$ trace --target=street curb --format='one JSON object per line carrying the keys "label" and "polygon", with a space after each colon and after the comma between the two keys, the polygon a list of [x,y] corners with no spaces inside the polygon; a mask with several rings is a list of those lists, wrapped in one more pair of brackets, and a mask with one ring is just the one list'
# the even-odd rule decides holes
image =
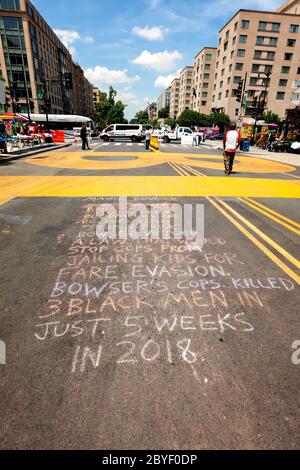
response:
{"label": "street curb", "polygon": [[22,154],[19,155],[15,154],[0,154],[0,165],[2,161],[16,160],[36,155],[47,152],[59,150],[63,148],[69,147],[73,144],[69,143],[68,144],[64,144],[57,146],[55,146],[44,148],[39,149]]}

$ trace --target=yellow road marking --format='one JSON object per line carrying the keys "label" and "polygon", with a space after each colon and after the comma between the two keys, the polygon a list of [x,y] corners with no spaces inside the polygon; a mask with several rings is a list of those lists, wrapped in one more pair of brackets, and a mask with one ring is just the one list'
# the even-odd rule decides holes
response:
{"label": "yellow road marking", "polygon": [[[291,255],[279,245],[274,241],[262,232],[259,229],[233,209],[223,201],[219,200],[217,201],[222,204],[229,210],[233,213],[249,227],[263,239],[268,243],[293,264],[300,270],[300,261],[299,261]],[[281,223],[285,226],[286,226],[293,231],[296,231],[296,233],[300,233],[300,232],[284,223]],[[241,198],[238,199],[250,205],[245,199],[245,201]],[[274,218],[279,224],[281,221]],[[189,171],[194,171],[191,167]],[[195,170],[194,173],[197,174],[197,170]],[[210,201],[211,202],[210,198],[206,198]],[[260,209],[256,209],[260,211]]]}
{"label": "yellow road marking", "polygon": [[290,231],[298,235],[300,235],[300,230],[297,229],[284,222],[278,218],[270,214],[266,211],[261,209],[255,205],[248,201],[243,199],[244,198],[239,198],[240,201],[244,204],[254,209],[280,225],[285,227],[286,228]]}
{"label": "yellow road marking", "polygon": [[187,172],[182,170],[179,166],[172,162],[168,162],[168,163],[172,168],[177,173],[181,176],[190,176]]}
{"label": "yellow road marking", "polygon": [[259,240],[250,232],[246,229],[236,220],[222,208],[219,204],[209,197],[207,198],[215,208],[221,213],[234,225],[250,240],[267,256],[281,269],[295,281],[300,286],[300,276],[291,269],[283,262],[270,250]]}
{"label": "yellow road marking", "polygon": [[258,201],[248,198],[243,198],[246,200],[259,207],[281,219],[285,221],[291,225],[293,225],[296,227],[300,228],[300,223],[288,218],[266,206],[263,204],[258,202]]}
{"label": "yellow road marking", "polygon": [[[193,167],[213,169],[224,172],[224,168],[223,157],[218,154],[214,155],[204,154],[183,154],[159,152],[135,152],[133,151],[129,153],[125,152],[94,152],[90,155],[83,152],[54,152],[42,157],[32,157],[27,159],[26,162],[33,165],[55,168],[68,168],[86,170],[103,170],[130,169],[160,165],[169,161],[180,163],[187,164]],[[235,166],[237,170],[244,173],[259,174],[280,174],[284,172],[288,173],[297,170],[292,166],[259,158],[239,156],[236,161]],[[117,157],[135,157],[135,160],[117,160]],[[116,157],[113,161],[105,160],[106,157]]]}
{"label": "yellow road marking", "polygon": [[239,178],[229,179],[225,177],[196,177],[192,178],[188,176],[104,176],[75,176],[0,176],[1,202],[20,196],[27,197],[82,197],[131,196],[152,197],[156,196],[185,197],[204,197],[208,196],[231,197],[273,198],[290,199],[288,198],[300,199],[300,187],[295,180],[278,180],[257,178]]}
{"label": "yellow road marking", "polygon": [[217,201],[221,204],[236,217],[240,220],[262,239],[271,246],[289,261],[293,264],[300,270],[300,261],[298,260],[289,253],[263,232],[241,215],[225,202],[219,199]]}
{"label": "yellow road marking", "polygon": [[195,175],[205,177],[206,177],[208,176],[204,174],[197,170],[196,170],[193,168],[187,165],[182,164],[178,164],[183,168],[186,168],[187,169]]}

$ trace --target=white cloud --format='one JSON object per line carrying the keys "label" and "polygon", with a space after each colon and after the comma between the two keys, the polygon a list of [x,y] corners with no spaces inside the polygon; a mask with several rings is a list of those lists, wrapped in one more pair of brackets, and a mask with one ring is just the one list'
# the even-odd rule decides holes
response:
{"label": "white cloud", "polygon": [[80,40],[80,34],[76,31],[67,30],[55,29],[54,31],[56,34],[66,47],[68,47],[76,41]]}
{"label": "white cloud", "polygon": [[94,42],[94,38],[91,36],[81,37],[79,33],[76,31],[71,30],[67,30],[55,29],[54,31],[59,38],[63,43],[69,50],[72,56],[76,56],[77,54],[76,48],[72,45],[76,42],[80,42],[79,41],[83,42],[87,44],[90,44]]}
{"label": "white cloud", "polygon": [[117,95],[117,99],[119,99],[128,105],[136,105],[136,106],[140,105],[140,101],[138,97],[132,91],[125,89],[123,90],[119,90]]}
{"label": "white cloud", "polygon": [[170,74],[166,76],[160,75],[157,78],[155,82],[155,87],[165,89],[169,87],[174,79],[180,75],[180,70],[179,70],[174,74]]}
{"label": "white cloud", "polygon": [[159,72],[169,72],[177,67],[177,62],[183,58],[183,55],[177,51],[170,52],[166,51],[156,53],[152,53],[146,50],[144,50],[140,55],[140,56],[133,60],[132,63],[137,65],[141,65],[147,69],[155,70]]}
{"label": "white cloud", "polygon": [[86,77],[93,83],[99,86],[107,84],[107,85],[119,83],[130,84],[140,80],[140,76],[136,75],[132,77],[128,77],[127,70],[122,70],[108,69],[107,67],[97,66],[94,68],[88,68],[85,72]]}
{"label": "white cloud", "polygon": [[150,41],[154,41],[158,40],[160,41],[164,40],[165,37],[168,31],[168,29],[158,26],[151,27],[147,26],[143,28],[137,26],[132,29],[133,33],[138,36]]}
{"label": "white cloud", "polygon": [[161,0],[149,0],[149,5],[151,9],[153,9],[157,7],[159,5],[160,1]]}
{"label": "white cloud", "polygon": [[94,38],[91,36],[87,36],[83,38],[83,42],[87,44],[95,43],[94,42]]}

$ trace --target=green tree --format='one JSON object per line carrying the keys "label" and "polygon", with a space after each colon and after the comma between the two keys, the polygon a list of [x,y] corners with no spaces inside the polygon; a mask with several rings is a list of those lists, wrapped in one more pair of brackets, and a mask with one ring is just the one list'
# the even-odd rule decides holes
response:
{"label": "green tree", "polygon": [[171,118],[167,118],[166,120],[165,118],[165,124],[166,126],[170,126],[173,130],[176,126],[176,120]]}
{"label": "green tree", "polygon": [[198,126],[201,118],[199,113],[190,109],[183,111],[181,115],[179,116],[177,120],[177,124],[180,126],[184,126],[189,127]]}
{"label": "green tree", "polygon": [[264,112],[263,119],[266,123],[272,123],[279,124],[281,121],[281,119],[279,115],[272,112],[273,111],[269,111],[265,113]]}
{"label": "green tree", "polygon": [[96,104],[96,113],[98,126],[99,130],[103,129],[108,125],[118,123],[122,124],[127,122],[124,116],[126,105],[120,101],[116,101],[117,92],[111,85],[108,93],[102,93],[100,102]]}
{"label": "green tree", "polygon": [[219,113],[217,112],[213,113],[211,113],[209,117],[210,122],[210,126],[216,126],[216,125],[220,128],[220,132],[224,132],[227,127],[229,126],[231,121],[229,116],[226,114],[222,112]]}
{"label": "green tree", "polygon": [[136,113],[135,117],[131,121],[130,120],[131,124],[147,124],[149,123],[149,119],[148,112],[147,110],[143,110]]}
{"label": "green tree", "polygon": [[158,113],[158,118],[160,119],[164,119],[169,118],[170,108],[168,105],[167,107],[160,109]]}

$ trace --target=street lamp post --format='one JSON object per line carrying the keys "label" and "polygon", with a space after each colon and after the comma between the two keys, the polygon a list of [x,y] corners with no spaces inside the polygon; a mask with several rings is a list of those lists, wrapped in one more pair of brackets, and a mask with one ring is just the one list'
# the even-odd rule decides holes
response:
{"label": "street lamp post", "polygon": [[255,120],[252,138],[252,141],[254,141],[257,122],[259,118],[259,113],[261,110],[261,105],[263,105],[263,112],[265,108],[266,96],[268,90],[270,75],[271,77],[271,72],[269,71],[267,72],[262,72],[258,73],[258,77],[259,79],[261,75],[265,75],[266,77],[266,81],[265,85],[264,92],[260,91],[258,98],[258,101],[255,112]]}

